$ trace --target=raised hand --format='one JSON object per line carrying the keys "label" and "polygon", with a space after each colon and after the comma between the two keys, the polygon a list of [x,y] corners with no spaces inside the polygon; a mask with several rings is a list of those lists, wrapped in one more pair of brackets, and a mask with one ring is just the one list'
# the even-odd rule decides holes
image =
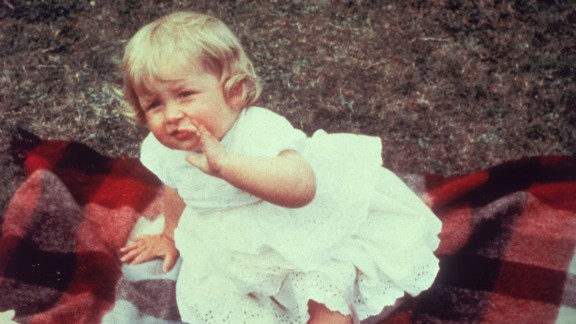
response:
{"label": "raised hand", "polygon": [[198,140],[197,148],[199,152],[191,152],[186,156],[186,160],[195,167],[210,175],[218,177],[226,181],[236,188],[258,197],[264,200],[285,207],[294,208],[306,206],[314,198],[316,190],[316,181],[314,172],[309,164],[298,152],[291,150],[286,150],[273,157],[250,156],[226,151],[217,138],[212,135],[203,125],[196,123]]}
{"label": "raised hand", "polygon": [[174,241],[162,234],[155,235],[146,235],[135,238],[119,251],[124,255],[119,259],[132,265],[140,264],[155,258],[164,258],[163,271],[166,272],[170,271],[176,262],[179,255],[179,253],[175,246]]}
{"label": "raised hand", "polygon": [[221,144],[218,139],[213,136],[203,125],[195,122],[194,125],[197,129],[196,133],[199,138],[200,142],[199,148],[201,152],[192,152],[185,158],[188,162],[197,168],[210,175],[219,176],[221,169],[224,164],[228,154]]}

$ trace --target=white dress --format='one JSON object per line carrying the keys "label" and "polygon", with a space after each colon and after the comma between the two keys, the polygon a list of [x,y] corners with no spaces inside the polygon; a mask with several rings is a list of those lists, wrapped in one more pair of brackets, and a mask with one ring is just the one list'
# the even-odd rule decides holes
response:
{"label": "white dress", "polygon": [[327,134],[320,130],[308,139],[302,131],[293,128],[285,118],[263,108],[251,107],[242,112],[237,122],[221,142],[228,151],[255,156],[277,156],[282,150],[297,150],[312,165],[317,181],[316,198],[304,208],[291,209],[276,206],[237,189],[221,179],[206,175],[185,161],[186,152],[169,149],[163,146],[150,134],[142,144],[141,161],[167,185],[177,189],[187,205],[175,232],[175,242],[184,260],[177,283],[177,302],[183,321],[191,323],[304,323],[309,319],[307,303],[310,299],[326,305],[329,309],[352,315],[360,320],[379,313],[384,306],[391,305],[406,292],[414,296],[431,286],[438,270],[438,261],[433,252],[439,244],[440,221],[408,187],[391,172],[382,167],[380,138],[350,134]]}

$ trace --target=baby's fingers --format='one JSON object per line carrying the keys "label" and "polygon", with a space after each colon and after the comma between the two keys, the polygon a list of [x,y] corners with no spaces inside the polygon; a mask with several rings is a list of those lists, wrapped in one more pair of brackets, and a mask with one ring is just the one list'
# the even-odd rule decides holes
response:
{"label": "baby's fingers", "polygon": [[154,258],[156,256],[149,251],[150,250],[146,250],[136,256],[130,263],[132,265],[137,265],[148,261]]}
{"label": "baby's fingers", "polygon": [[163,268],[163,272],[169,272],[174,266],[178,257],[178,255],[171,254],[167,254],[164,260],[162,270]]}
{"label": "baby's fingers", "polygon": [[217,149],[221,147],[220,143],[204,125],[199,124],[196,126],[198,130],[197,133],[200,139],[201,144],[204,152],[207,153],[215,149]]}
{"label": "baby's fingers", "polygon": [[122,253],[126,253],[131,251],[137,249],[146,244],[150,237],[150,235],[147,235],[143,236],[137,237],[128,242],[124,247],[120,248],[120,252]]}
{"label": "baby's fingers", "polygon": [[125,246],[120,248],[119,251],[124,254],[129,253],[129,252],[134,250],[138,248],[139,246],[140,245],[133,243],[135,242],[130,242]]}
{"label": "baby's fingers", "polygon": [[142,253],[143,249],[142,247],[138,247],[133,249],[132,249],[125,253],[120,259],[121,262],[131,263]]}
{"label": "baby's fingers", "polygon": [[149,250],[149,245],[151,236],[145,236],[141,237],[138,237],[129,243],[124,247],[119,250],[124,255],[119,259],[123,262],[129,262],[129,263],[133,262],[136,258],[147,250]]}
{"label": "baby's fingers", "polygon": [[150,260],[154,258],[155,254],[148,248],[144,246],[143,246],[131,251],[121,258],[121,261],[124,262],[128,263],[132,265],[136,265]]}

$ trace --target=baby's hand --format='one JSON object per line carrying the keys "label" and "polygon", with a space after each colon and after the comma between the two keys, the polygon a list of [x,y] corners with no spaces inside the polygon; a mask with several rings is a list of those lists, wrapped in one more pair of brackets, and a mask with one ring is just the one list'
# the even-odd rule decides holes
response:
{"label": "baby's hand", "polygon": [[6,310],[8,311],[0,312],[0,323],[12,324],[12,323],[16,324],[16,323],[13,319],[15,315],[15,310]]}
{"label": "baby's hand", "polygon": [[155,235],[146,235],[138,237],[119,250],[123,255],[120,260],[131,264],[132,265],[140,264],[153,259],[159,257],[164,259],[163,267],[163,271],[166,272],[170,271],[176,262],[179,255],[179,253],[173,241],[162,234]]}
{"label": "baby's hand", "polygon": [[218,140],[201,124],[194,124],[197,129],[197,134],[200,140],[200,148],[201,152],[191,152],[185,159],[191,164],[209,175],[218,176],[224,164],[228,154]]}

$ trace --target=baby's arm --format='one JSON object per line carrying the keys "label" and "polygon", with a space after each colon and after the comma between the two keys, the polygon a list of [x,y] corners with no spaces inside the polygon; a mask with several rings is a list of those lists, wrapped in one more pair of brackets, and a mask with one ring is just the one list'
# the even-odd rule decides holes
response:
{"label": "baby's arm", "polygon": [[178,224],[179,219],[185,207],[185,203],[184,202],[178,193],[176,189],[164,185],[163,192],[164,206],[163,206],[165,218],[165,223],[164,230],[162,235],[169,239],[169,240],[174,241],[174,231]]}
{"label": "baby's arm", "polygon": [[139,264],[150,260],[157,257],[164,258],[163,271],[167,272],[174,266],[179,254],[174,243],[174,231],[185,206],[177,191],[171,187],[164,186],[162,195],[165,221],[163,233],[155,235],[146,235],[138,237],[124,247],[119,250],[124,254],[121,258],[121,262],[128,262],[131,264]]}
{"label": "baby's arm", "polygon": [[255,157],[226,152],[217,139],[210,134],[204,126],[198,125],[198,135],[200,139],[203,153],[192,153],[187,157],[187,161],[208,174],[222,178],[236,187],[270,202],[281,206],[293,208],[305,206],[314,198],[316,190],[316,182],[314,173],[308,162],[295,151],[291,150],[282,151],[277,157]]}

